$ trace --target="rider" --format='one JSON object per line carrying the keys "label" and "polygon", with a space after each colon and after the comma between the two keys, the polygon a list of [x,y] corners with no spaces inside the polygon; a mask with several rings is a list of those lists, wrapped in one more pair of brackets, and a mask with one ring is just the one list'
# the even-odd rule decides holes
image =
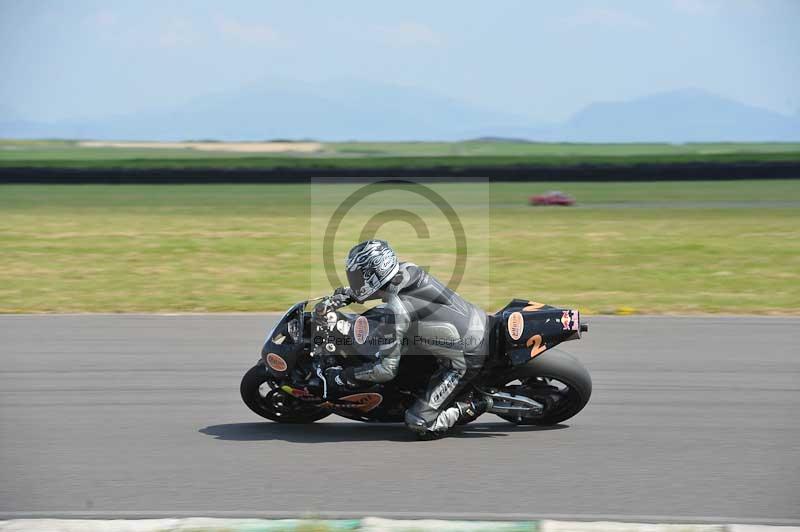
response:
{"label": "rider", "polygon": [[468,302],[418,266],[409,262],[400,262],[389,244],[382,240],[367,240],[351,248],[346,261],[346,269],[350,287],[336,292],[345,292],[358,303],[380,298],[393,319],[395,334],[392,342],[380,346],[375,362],[345,369],[331,367],[325,374],[329,387],[354,388],[390,381],[397,376],[401,356],[414,353],[415,347],[436,357],[440,368],[430,379],[426,392],[405,412],[406,425],[424,439],[441,436],[461,419],[473,419],[491,407],[491,399],[484,396],[473,397],[469,394],[462,394],[483,365],[488,345],[488,318],[484,311]]}

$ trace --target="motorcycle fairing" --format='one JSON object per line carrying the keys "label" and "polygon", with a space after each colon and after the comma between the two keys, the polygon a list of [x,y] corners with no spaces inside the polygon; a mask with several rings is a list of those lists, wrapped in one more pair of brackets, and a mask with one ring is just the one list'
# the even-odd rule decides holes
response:
{"label": "motorcycle fairing", "polygon": [[580,338],[580,314],[577,310],[565,309],[522,299],[515,299],[495,314],[503,341],[502,350],[507,353],[512,365],[523,364],[547,350],[565,341]]}
{"label": "motorcycle fairing", "polygon": [[268,371],[278,379],[286,378],[294,368],[297,362],[298,351],[302,349],[305,300],[292,306],[276,324],[267,335],[261,351],[261,358]]}

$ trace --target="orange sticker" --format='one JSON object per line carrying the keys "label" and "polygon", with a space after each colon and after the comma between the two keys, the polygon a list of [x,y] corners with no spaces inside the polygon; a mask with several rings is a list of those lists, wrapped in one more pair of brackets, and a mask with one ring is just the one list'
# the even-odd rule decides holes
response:
{"label": "orange sticker", "polygon": [[354,404],[350,405],[343,405],[339,404],[335,405],[337,407],[356,410],[363,412],[368,412],[374,409],[382,403],[382,395],[375,393],[358,393],[342,397],[341,397],[340,401],[345,401]]}
{"label": "orange sticker", "polygon": [[528,339],[526,343],[526,347],[531,347],[531,352],[530,356],[533,358],[547,349],[546,345],[542,342],[542,336],[537,334]]}
{"label": "orange sticker", "polygon": [[366,317],[360,315],[356,320],[353,327],[353,334],[356,344],[364,344],[368,336],[369,332],[369,323]]}
{"label": "orange sticker", "polygon": [[530,312],[537,311],[544,307],[545,306],[544,304],[532,301],[529,301],[528,305],[523,308],[523,311]]}
{"label": "orange sticker", "polygon": [[275,371],[280,372],[286,371],[287,367],[287,363],[283,358],[278,355],[274,353],[268,353],[266,359],[267,365]]}
{"label": "orange sticker", "polygon": [[508,318],[507,322],[507,326],[509,334],[513,340],[518,340],[522,335],[524,327],[524,318],[520,312],[513,312]]}

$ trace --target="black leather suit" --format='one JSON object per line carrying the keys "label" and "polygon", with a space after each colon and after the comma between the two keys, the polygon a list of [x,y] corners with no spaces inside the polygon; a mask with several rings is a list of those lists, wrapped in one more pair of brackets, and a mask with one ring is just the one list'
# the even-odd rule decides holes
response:
{"label": "black leather suit", "polygon": [[486,354],[488,331],[488,318],[483,310],[468,302],[413,263],[400,263],[399,274],[380,292],[386,308],[393,314],[395,326],[394,342],[381,346],[375,362],[354,368],[352,375],[357,382],[387,382],[397,375],[401,356],[420,354],[434,354],[441,368],[432,376],[426,391],[406,412],[405,421],[412,430],[442,432],[453,426],[460,416],[459,409],[452,404],[482,367]]}

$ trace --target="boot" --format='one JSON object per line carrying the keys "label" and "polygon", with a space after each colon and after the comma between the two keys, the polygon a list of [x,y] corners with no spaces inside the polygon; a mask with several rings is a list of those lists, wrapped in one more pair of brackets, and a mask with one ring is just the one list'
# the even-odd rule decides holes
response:
{"label": "boot", "polygon": [[472,421],[490,409],[493,405],[493,401],[491,397],[482,395],[478,397],[472,397],[470,401],[466,402],[457,402],[456,405],[459,409],[460,413],[460,417],[457,423],[460,425],[468,423]]}
{"label": "boot", "polygon": [[[431,428],[425,428],[425,423],[421,419],[413,425],[409,425],[415,432],[419,440],[426,441],[439,439],[447,435],[450,429],[455,425],[463,425],[472,421],[484,413],[493,406],[493,400],[489,397],[481,396],[477,398],[469,397],[462,401],[457,401],[451,407],[440,413],[436,420]],[[406,418],[406,423],[409,424],[409,416],[407,411]]]}

